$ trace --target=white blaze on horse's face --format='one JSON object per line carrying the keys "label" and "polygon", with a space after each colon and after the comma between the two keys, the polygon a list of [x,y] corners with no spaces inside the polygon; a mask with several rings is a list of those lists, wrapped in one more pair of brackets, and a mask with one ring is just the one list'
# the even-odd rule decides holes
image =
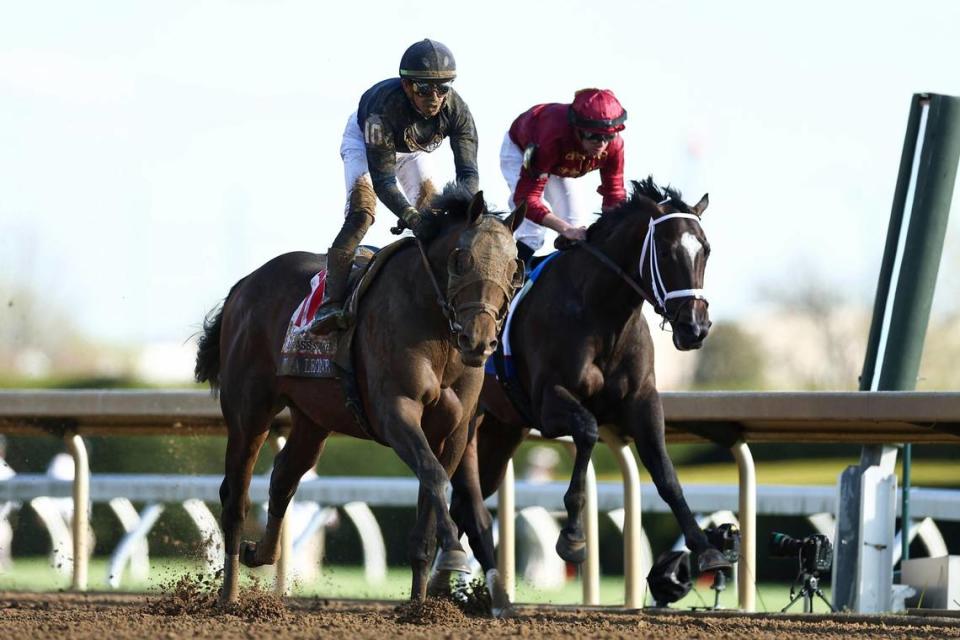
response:
{"label": "white blaze on horse's face", "polygon": [[691,269],[693,269],[698,255],[703,251],[703,246],[699,239],[692,232],[684,232],[681,238],[680,244],[686,251],[690,258],[690,263]]}

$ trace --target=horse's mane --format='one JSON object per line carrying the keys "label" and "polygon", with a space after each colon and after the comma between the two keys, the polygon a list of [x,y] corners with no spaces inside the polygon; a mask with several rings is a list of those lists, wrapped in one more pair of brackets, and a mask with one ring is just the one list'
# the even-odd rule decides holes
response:
{"label": "horse's mane", "polygon": [[673,206],[681,212],[691,212],[690,207],[683,201],[681,192],[671,186],[661,187],[656,184],[651,175],[641,181],[631,180],[632,190],[630,196],[622,203],[610,211],[601,215],[599,219],[588,228],[588,238],[605,235],[623,220],[623,216],[638,215],[652,216],[657,213],[656,204],[668,199],[672,201]]}
{"label": "horse's mane", "polygon": [[[433,197],[430,203],[430,208],[432,208],[441,222],[441,228],[446,229],[453,225],[461,223],[467,220],[469,206],[473,198],[473,193],[462,183],[450,182],[444,188],[443,192]],[[486,208],[487,213],[496,215],[500,213]]]}

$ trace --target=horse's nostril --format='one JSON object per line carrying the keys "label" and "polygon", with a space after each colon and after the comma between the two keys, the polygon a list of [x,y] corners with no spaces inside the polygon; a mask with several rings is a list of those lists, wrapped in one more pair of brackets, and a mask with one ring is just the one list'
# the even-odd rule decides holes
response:
{"label": "horse's nostril", "polygon": [[489,348],[490,352],[496,351],[497,348],[499,343],[497,338],[493,338],[489,343]]}

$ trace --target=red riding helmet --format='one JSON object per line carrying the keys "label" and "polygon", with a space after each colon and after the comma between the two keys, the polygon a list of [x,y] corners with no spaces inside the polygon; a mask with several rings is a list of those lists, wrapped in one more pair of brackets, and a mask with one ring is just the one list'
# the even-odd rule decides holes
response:
{"label": "red riding helmet", "polygon": [[611,90],[590,88],[577,91],[574,100],[569,109],[569,120],[575,127],[597,133],[615,133],[624,129],[627,113]]}

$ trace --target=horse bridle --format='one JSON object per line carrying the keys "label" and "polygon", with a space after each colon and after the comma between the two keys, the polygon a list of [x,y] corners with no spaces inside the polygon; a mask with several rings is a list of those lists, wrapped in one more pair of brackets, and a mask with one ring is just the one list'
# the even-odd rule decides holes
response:
{"label": "horse bridle", "polygon": [[[511,283],[512,292],[508,290],[498,279],[478,277],[463,279],[450,293],[450,300],[454,301],[459,293],[472,284],[486,282],[493,282],[504,294],[504,302],[499,308],[484,301],[468,302],[458,306],[448,302],[442,291],[430,265],[424,245],[420,239],[415,239],[418,247],[423,265],[428,274],[436,295],[436,300],[447,320],[453,338],[457,338],[464,329],[458,319],[466,311],[473,309],[480,309],[474,314],[487,313],[492,317],[496,326],[496,331],[498,335],[506,317],[513,294],[523,283],[523,271],[519,271],[520,275],[519,283],[514,279]],[[459,340],[453,339],[453,344],[459,350]]]}
{"label": "horse bridle", "polygon": [[[673,318],[667,316],[666,302],[672,299],[682,298],[686,301],[702,300],[708,304],[702,288],[690,289],[668,290],[661,275],[654,241],[656,225],[671,219],[685,218],[695,220],[699,224],[700,218],[696,214],[676,212],[650,219],[647,232],[644,239],[638,264],[639,274],[642,281],[644,264],[649,253],[649,266],[652,280],[651,287],[653,294],[652,298],[632,277],[602,252],[586,242],[577,242],[574,246],[580,246],[614,272],[652,306],[656,312],[664,318],[664,323],[668,321],[672,324],[678,316],[683,305],[679,305]],[[669,202],[669,198],[657,204],[662,205]]]}

